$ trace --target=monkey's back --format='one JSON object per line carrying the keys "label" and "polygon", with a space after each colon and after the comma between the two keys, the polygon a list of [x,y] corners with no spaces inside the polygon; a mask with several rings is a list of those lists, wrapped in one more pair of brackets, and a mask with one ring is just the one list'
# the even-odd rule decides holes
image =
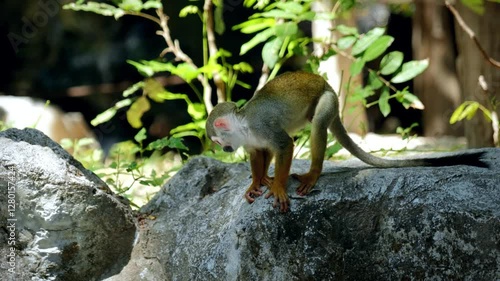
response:
{"label": "monkey's back", "polygon": [[266,84],[263,88],[256,92],[254,96],[241,110],[247,114],[263,121],[254,122],[261,125],[261,122],[280,124],[279,127],[284,129],[290,134],[304,126],[307,121],[312,119],[316,105],[320,97],[329,86],[325,80],[319,75],[298,71],[300,72],[289,72],[278,76]]}
{"label": "monkey's back", "polygon": [[312,101],[318,99],[325,89],[326,81],[319,75],[301,71],[289,72],[282,74],[265,84],[263,88],[258,91],[255,96],[256,98],[260,95],[271,96],[275,96],[282,100],[284,100],[295,104],[297,102],[307,103]]}

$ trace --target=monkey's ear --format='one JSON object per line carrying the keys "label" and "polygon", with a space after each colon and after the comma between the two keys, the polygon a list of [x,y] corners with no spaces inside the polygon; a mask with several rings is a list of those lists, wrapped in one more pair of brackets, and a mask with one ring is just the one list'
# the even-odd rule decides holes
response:
{"label": "monkey's ear", "polygon": [[219,129],[223,130],[228,131],[230,130],[230,126],[229,122],[226,118],[220,117],[221,118],[217,118],[214,122],[214,126],[218,129]]}

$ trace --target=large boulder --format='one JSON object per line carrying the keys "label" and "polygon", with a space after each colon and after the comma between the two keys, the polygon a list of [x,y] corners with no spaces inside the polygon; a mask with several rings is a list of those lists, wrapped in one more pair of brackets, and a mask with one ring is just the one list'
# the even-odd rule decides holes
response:
{"label": "large boulder", "polygon": [[[105,280],[109,281],[138,280],[390,280],[500,280],[500,149],[484,149],[484,160],[491,168],[463,166],[445,167],[391,168],[383,169],[370,167],[356,160],[334,163],[325,161],[325,168],[313,192],[305,197],[295,196],[296,180],[290,180],[288,192],[291,197],[291,207],[288,213],[282,214],[272,207],[272,199],[259,198],[251,205],[243,199],[244,191],[251,182],[248,164],[225,164],[209,158],[199,157],[193,159],[183,167],[141,211],[144,215],[138,244],[134,248],[130,262],[121,273]],[[309,161],[293,161],[292,172],[304,172],[308,170]]]}
{"label": "large boulder", "polygon": [[83,280],[99,280],[117,273],[128,262],[132,248],[136,229],[130,208],[111,192],[105,183],[75,160],[56,143],[40,132],[33,129],[10,129],[0,133],[0,257],[0,275],[8,280],[66,280],[70,281]]}

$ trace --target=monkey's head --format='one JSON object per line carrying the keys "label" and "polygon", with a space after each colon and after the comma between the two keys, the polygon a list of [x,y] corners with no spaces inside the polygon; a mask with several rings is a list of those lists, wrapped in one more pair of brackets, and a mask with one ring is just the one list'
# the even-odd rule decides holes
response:
{"label": "monkey's head", "polygon": [[241,125],[236,115],[237,107],[235,103],[229,102],[225,102],[216,105],[208,116],[206,124],[206,132],[208,137],[214,142],[220,145],[225,152],[233,152],[244,143],[243,135],[241,131]]}

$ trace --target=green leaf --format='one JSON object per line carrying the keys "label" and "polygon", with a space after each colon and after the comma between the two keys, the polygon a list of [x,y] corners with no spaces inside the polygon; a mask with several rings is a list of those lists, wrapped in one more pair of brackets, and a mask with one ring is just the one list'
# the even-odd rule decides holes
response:
{"label": "green leaf", "polygon": [[166,91],[164,88],[156,79],[152,78],[149,78],[145,80],[144,91],[144,93],[150,98],[156,102],[160,103],[164,101],[163,97],[160,95]]}
{"label": "green leaf", "polygon": [[267,40],[272,36],[275,34],[275,30],[273,26],[262,31],[257,34],[250,40],[242,45],[240,49],[240,55],[242,55],[246,53],[257,45]]}
{"label": "green leaf", "polygon": [[402,52],[396,51],[394,51],[387,54],[383,57],[381,61],[380,68],[381,68],[380,73],[384,75],[388,75],[393,73],[398,70],[401,65],[403,61],[404,56]]}
{"label": "green leaf", "polygon": [[156,73],[159,72],[168,71],[172,71],[175,67],[172,63],[168,62],[162,62],[154,60],[141,60],[141,63],[148,66],[149,67]]}
{"label": "green leaf", "polygon": [[460,117],[464,109],[467,105],[467,103],[463,103],[459,105],[452,114],[450,118],[450,124],[454,124],[459,121],[461,121]]}
{"label": "green leaf", "polygon": [[312,21],[316,19],[316,17],[321,15],[322,14],[318,14],[313,11],[309,11],[302,13],[298,14],[298,16],[299,16],[297,20],[298,22],[303,21]]}
{"label": "green leaf", "polygon": [[337,46],[340,50],[344,50],[349,48],[356,42],[357,38],[358,37],[352,36],[346,36],[337,40]]}
{"label": "green leaf", "polygon": [[130,60],[127,60],[127,63],[131,64],[133,66],[138,70],[140,74],[146,77],[151,77],[156,72],[149,66],[145,65],[141,63]]}
{"label": "green leaf", "polygon": [[195,120],[199,120],[204,118],[206,113],[206,110],[204,105],[200,103],[190,103],[188,104],[188,108],[187,110],[189,115]]}
{"label": "green leaf", "polygon": [[364,51],[371,45],[380,37],[384,34],[385,30],[384,28],[377,27],[364,34],[354,45],[352,51],[352,56],[356,56],[360,54]]}
{"label": "green leaf", "polygon": [[164,138],[156,140],[150,143],[149,144],[146,148],[146,150],[150,151],[155,150],[161,150],[166,147],[179,149],[188,150],[183,144],[181,139],[164,137]]}
{"label": "green leaf", "polygon": [[127,60],[127,64],[128,63],[134,66],[143,76],[148,77],[154,76],[153,75],[158,72],[169,71],[171,71],[169,72],[175,71],[176,67],[171,63],[168,62],[166,63],[153,60],[142,60],[138,62],[131,60]]}
{"label": "green leaf", "polygon": [[125,90],[124,90],[122,95],[123,97],[127,97],[131,95],[140,89],[142,89],[144,87],[144,83],[145,82],[141,81],[130,86]]}
{"label": "green leaf", "polygon": [[364,60],[368,62],[373,60],[377,58],[384,53],[394,40],[395,39],[391,36],[387,35],[383,35],[374,41],[365,51],[363,55]]}
{"label": "green leaf", "polygon": [[63,9],[68,9],[76,11],[84,11],[91,12],[105,16],[112,16],[116,19],[118,19],[124,15],[125,15],[125,11],[122,9],[105,3],[89,2],[84,4],[78,3],[70,3],[63,6]]}
{"label": "green leaf", "polygon": [[354,63],[351,64],[350,69],[351,75],[356,75],[360,74],[364,67],[366,62],[361,58],[357,58]]}
{"label": "green leaf", "polygon": [[402,67],[401,71],[394,76],[391,80],[391,82],[396,83],[402,83],[408,81],[412,79],[423,72],[428,66],[429,62],[428,58],[423,60],[415,61],[410,61],[403,64]]}
{"label": "green leaf", "polygon": [[214,20],[215,30],[217,34],[222,35],[224,32],[226,28],[223,15],[224,11],[224,7],[222,5],[218,5],[215,7],[214,16]]}
{"label": "green leaf", "polygon": [[132,101],[132,99],[128,98],[117,102],[116,103],[113,108],[117,110],[128,106],[131,105]]}
{"label": "green leaf", "polygon": [[251,19],[240,24],[233,26],[233,30],[241,29],[239,31],[245,34],[248,34],[256,32],[266,28],[273,27],[277,21],[273,18],[258,18],[256,19]]}
{"label": "green leaf", "polygon": [[298,15],[302,13],[304,10],[304,6],[299,3],[295,2],[277,2],[276,5],[276,7],[280,8],[280,9],[285,11],[285,12],[294,14]]}
{"label": "green leaf", "polygon": [[366,98],[367,98],[375,94],[374,90],[369,86],[363,87],[359,86],[355,88],[353,95],[349,97],[349,101],[353,102],[362,101],[365,106],[366,104]]}
{"label": "green leaf", "polygon": [[179,138],[171,137],[169,140],[169,147],[172,148],[183,150],[189,150],[188,147],[187,147],[183,144],[183,140]]}
{"label": "green leaf", "polygon": [[391,108],[389,102],[389,89],[388,87],[384,87],[383,91],[379,99],[378,105],[379,103],[379,108],[384,117],[386,117],[390,114],[391,110]]}
{"label": "green leaf", "polygon": [[261,17],[268,18],[278,18],[285,19],[296,20],[298,16],[296,14],[290,13],[289,12],[277,9],[274,9],[272,10],[260,13],[256,13],[251,16],[250,18],[257,18]]}
{"label": "green leaf", "polygon": [[135,161],[130,162],[127,166],[126,171],[129,172],[134,171],[132,170],[137,170],[139,166],[137,162]]}
{"label": "green leaf", "polygon": [[292,22],[284,22],[286,23],[276,25],[275,28],[275,35],[279,37],[284,37],[296,35],[298,32],[298,26],[296,23]]}
{"label": "green leaf", "polygon": [[193,65],[186,63],[181,63],[171,70],[171,74],[177,75],[187,82],[189,83],[198,76],[199,72],[198,71]]}
{"label": "green leaf", "polygon": [[179,13],[179,17],[183,18],[190,14],[197,14],[199,11],[198,7],[193,5],[188,5],[181,9]]}
{"label": "green leaf", "polygon": [[470,103],[467,107],[465,107],[462,113],[459,118],[461,120],[465,118],[468,120],[471,120],[474,116],[476,114],[477,110],[479,107],[479,103],[475,102]]}
{"label": "green leaf", "polygon": [[382,82],[374,71],[370,71],[369,73],[368,80],[368,85],[370,85],[372,89],[376,90],[381,88],[385,84]]}
{"label": "green leaf", "polygon": [[252,73],[253,71],[253,69],[251,65],[245,62],[240,62],[240,63],[233,65],[233,69],[242,73]]}
{"label": "green leaf", "polygon": [[130,11],[137,12],[141,11],[143,7],[143,4],[141,0],[122,0],[118,5],[120,8],[126,11]]}
{"label": "green leaf", "polygon": [[91,121],[91,125],[96,126],[100,124],[104,123],[108,121],[113,117],[114,117],[117,111],[114,107],[112,107],[103,112],[99,114],[92,120]]}
{"label": "green leaf", "polygon": [[356,27],[352,27],[340,24],[342,25],[336,25],[335,29],[343,35],[353,35],[357,36],[358,34],[357,28]]}
{"label": "green leaf", "polygon": [[283,39],[280,37],[276,37],[265,44],[262,49],[262,57],[265,64],[269,66],[270,69],[274,68],[275,64],[276,64],[279,58],[279,52],[281,48],[283,43]]}
{"label": "green leaf", "polygon": [[147,138],[146,132],[146,129],[145,128],[141,128],[138,133],[134,136],[134,140],[138,142],[139,143],[143,143],[141,142]]}
{"label": "green leaf", "polygon": [[342,145],[337,141],[332,145],[327,147],[325,154],[326,154],[326,158],[331,158],[331,157],[342,149]]}
{"label": "green leaf", "polygon": [[155,0],[148,0],[150,1],[146,1],[143,5],[143,9],[149,9],[153,8],[155,9],[159,9],[163,8],[162,3],[161,1]]}
{"label": "green leaf", "polygon": [[193,122],[178,126],[170,131],[170,134],[174,135],[181,132],[190,131],[196,131],[201,128],[194,122]]}
{"label": "green leaf", "polygon": [[150,104],[146,97],[145,96],[141,96],[135,101],[127,111],[126,113],[127,119],[129,123],[132,127],[137,129],[138,128],[142,127],[142,123],[141,119],[144,113],[150,109]]}
{"label": "green leaf", "polygon": [[169,91],[166,90],[162,92],[158,94],[157,93],[157,97],[162,99],[165,100],[177,100],[182,99],[186,101],[189,101],[189,99],[187,95],[183,94],[173,93]]}
{"label": "green leaf", "polygon": [[411,93],[406,89],[402,90],[404,91],[398,91],[396,94],[396,98],[406,109],[413,108],[422,110],[424,109],[424,105],[423,104],[419,99],[419,98]]}

